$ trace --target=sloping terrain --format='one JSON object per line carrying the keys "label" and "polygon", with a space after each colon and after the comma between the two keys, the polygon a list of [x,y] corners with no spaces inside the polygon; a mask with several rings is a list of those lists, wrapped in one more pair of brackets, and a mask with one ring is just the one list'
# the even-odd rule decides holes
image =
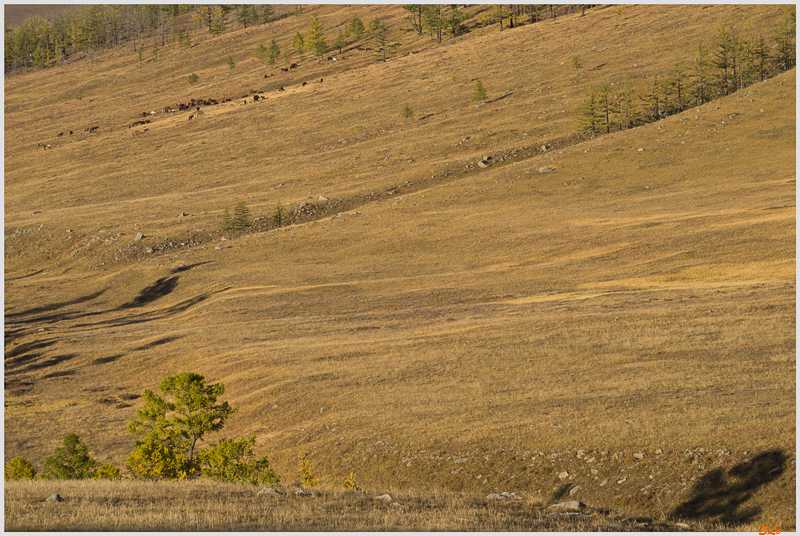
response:
{"label": "sloping terrain", "polygon": [[[226,386],[226,398],[241,407],[222,436],[254,433],[285,482],[293,481],[300,452],[313,460],[325,482],[341,482],[354,470],[360,482],[479,491],[516,491],[548,499],[563,497],[655,516],[665,511],[684,518],[719,518],[755,529],[767,524],[794,528],[795,448],[795,70],[656,123],[584,140],[574,135],[575,113],[590,84],[642,80],[667,71],[677,57],[689,61],[696,42],[709,43],[719,25],[735,22],[770,36],[781,17],[781,6],[641,6],[597,9],[500,33],[488,27],[436,47],[427,37],[408,37],[397,56],[383,64],[353,47],[329,62],[307,59],[286,73],[252,57],[259,40],[285,42],[307,25],[310,14],[231,34],[141,64],[130,50],[108,52],[55,69],[9,77],[5,94],[5,453],[41,461],[73,430],[91,446],[96,458],[122,466],[134,443],[123,430],[141,403],[140,394],[168,375],[192,370]],[[396,32],[403,22],[399,7],[322,6],[319,15],[329,29],[358,13],[365,22],[380,14]],[[250,233],[227,236],[219,230],[222,211],[242,200],[260,221]],[[194,99],[234,100],[206,108],[200,117],[161,110]],[[296,225],[273,230],[265,224],[277,202],[297,215]],[[723,492],[724,513],[704,511],[710,474]],[[469,98],[477,78],[487,87],[488,101],[479,104]],[[568,60],[578,54],[586,68],[577,74]],[[416,113],[411,120],[399,115],[406,101]],[[127,128],[152,110],[150,124]],[[193,86],[185,78],[194,71],[201,79]]]}

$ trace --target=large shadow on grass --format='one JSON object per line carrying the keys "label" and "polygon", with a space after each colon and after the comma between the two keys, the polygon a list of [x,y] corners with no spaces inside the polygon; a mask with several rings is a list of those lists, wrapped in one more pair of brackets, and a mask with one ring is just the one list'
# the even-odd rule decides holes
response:
{"label": "large shadow on grass", "polygon": [[749,460],[737,465],[726,472],[720,468],[709,471],[696,482],[689,498],[674,509],[671,513],[675,517],[687,520],[720,521],[726,524],[740,524],[754,521],[761,513],[760,509],[746,504],[758,489],[778,478],[785,469],[786,456],[781,450],[772,450],[760,454]]}

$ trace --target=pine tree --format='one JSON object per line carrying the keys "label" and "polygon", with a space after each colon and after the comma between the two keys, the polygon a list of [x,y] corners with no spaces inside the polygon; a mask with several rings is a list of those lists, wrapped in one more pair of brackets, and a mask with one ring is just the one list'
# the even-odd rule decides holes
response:
{"label": "pine tree", "polygon": [[669,74],[667,98],[667,113],[678,113],[684,110],[687,104],[686,79],[686,70],[681,60],[676,60]]}
{"label": "pine tree", "polygon": [[274,10],[270,4],[264,4],[261,9],[261,23],[266,26],[271,21],[274,14]]}
{"label": "pine tree", "polygon": [[648,82],[645,95],[639,98],[645,102],[650,119],[653,122],[657,121],[662,118],[665,111],[665,87],[663,83],[659,81],[657,76],[653,75]]}
{"label": "pine tree", "polygon": [[347,34],[353,37],[353,38],[357,43],[365,35],[366,29],[363,23],[356,13],[350,21],[347,28]]}
{"label": "pine tree", "polygon": [[327,38],[325,29],[317,14],[315,13],[308,27],[304,41],[304,47],[308,50],[313,52],[318,57],[324,56],[327,51]]}
{"label": "pine tree", "polygon": [[336,37],[334,43],[334,48],[338,49],[340,54],[342,54],[342,50],[347,44],[345,34],[340,28],[336,33]]}
{"label": "pine tree", "polygon": [[376,56],[378,60],[386,62],[387,56],[394,54],[399,46],[399,41],[389,38],[389,28],[376,17],[369,25],[369,30],[370,40],[373,44],[377,53]]}
{"label": "pine tree", "polygon": [[297,52],[302,54],[305,47],[304,42],[304,38],[298,30],[295,35],[293,39],[293,47]]}
{"label": "pine tree", "polygon": [[47,457],[44,463],[44,473],[47,478],[64,480],[69,479],[84,479],[92,476],[97,466],[96,461],[88,455],[88,446],[74,433],[70,433],[65,438],[61,447],[55,449],[53,456]]}
{"label": "pine tree", "polygon": [[579,71],[579,70],[582,66],[581,60],[580,60],[579,56],[576,55],[571,58],[571,65],[575,70],[576,68],[576,76]]}
{"label": "pine tree", "polygon": [[268,57],[269,53],[267,48],[263,43],[263,41],[261,41],[258,46],[255,54],[256,58],[262,60]]}
{"label": "pine tree", "polygon": [[614,94],[615,106],[615,110],[619,118],[618,124],[621,130],[631,128],[638,120],[638,110],[635,103],[633,88],[631,82],[626,79],[623,83],[619,84]]}
{"label": "pine tree", "polygon": [[229,58],[227,62],[227,65],[231,70],[235,68],[236,65],[232,58],[232,56],[229,56]]}
{"label": "pine tree", "polygon": [[443,18],[443,23],[452,33],[453,38],[457,37],[464,30],[463,23],[469,16],[459,11],[457,3],[449,6],[449,11]]}
{"label": "pine tree", "polygon": [[270,65],[274,65],[276,58],[279,58],[281,54],[281,51],[279,46],[273,38],[270,44],[268,51],[268,62]]}
{"label": "pine tree", "polygon": [[288,212],[279,201],[274,208],[272,212],[272,221],[274,226],[278,228],[282,227],[284,224],[288,222]]}
{"label": "pine tree", "polygon": [[710,85],[710,75],[708,71],[709,64],[708,59],[708,51],[701,42],[698,45],[696,50],[697,54],[693,61],[693,76],[689,91],[690,95],[694,100],[694,105],[699,106],[711,100]]}
{"label": "pine tree", "polygon": [[401,114],[404,118],[409,119],[413,117],[414,113],[413,111],[407,102],[406,102],[402,110],[401,109]]}
{"label": "pine tree", "polygon": [[747,43],[747,53],[750,63],[750,67],[752,71],[755,81],[764,81],[768,75],[769,53],[763,34],[756,37],[751,37]]}
{"label": "pine tree", "polygon": [[594,86],[590,86],[589,94],[582,102],[577,114],[578,123],[577,127],[577,131],[583,133],[590,133],[594,134],[599,132],[602,121],[602,117],[600,109],[599,96],[597,91]]}
{"label": "pine tree", "polygon": [[233,225],[234,229],[239,230],[245,229],[251,227],[252,224],[250,211],[243,200],[234,208]]}
{"label": "pine tree", "polygon": [[785,7],[783,19],[778,30],[777,43],[776,62],[782,70],[790,70],[796,63],[796,8],[789,9]]}
{"label": "pine tree", "polygon": [[732,83],[734,68],[734,49],[736,45],[735,38],[732,29],[727,29],[722,25],[713,40],[714,50],[711,65],[720,71],[717,76],[717,80],[716,84],[718,92],[722,95],[728,95],[732,89]]}
{"label": "pine tree", "polygon": [[222,230],[227,232],[234,230],[234,226],[232,217],[228,208],[226,207],[223,212],[222,218],[220,226]]}
{"label": "pine tree", "polygon": [[486,91],[481,81],[482,80],[477,80],[474,89],[471,99],[478,101],[483,101],[487,99]]}
{"label": "pine tree", "polygon": [[414,4],[412,5],[403,5],[402,8],[410,14],[403,19],[411,21],[411,27],[410,31],[414,31],[421,37],[423,33],[423,26],[422,22],[424,13],[424,4]]}

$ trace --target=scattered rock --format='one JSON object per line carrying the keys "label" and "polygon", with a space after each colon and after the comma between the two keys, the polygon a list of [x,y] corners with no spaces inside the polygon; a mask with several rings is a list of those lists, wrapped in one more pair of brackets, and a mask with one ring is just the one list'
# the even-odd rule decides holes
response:
{"label": "scattered rock", "polygon": [[478,167],[485,168],[489,167],[490,163],[485,160],[481,160],[477,163]]}
{"label": "scattered rock", "polygon": [[40,211],[34,211],[33,210],[32,215],[40,214],[42,212]]}
{"label": "scattered rock", "polygon": [[142,239],[144,237],[142,233],[141,232],[137,232],[135,236],[134,241],[138,241]]}
{"label": "scattered rock", "polygon": [[374,499],[379,500],[388,503],[392,502],[392,497],[388,494],[378,496]]}
{"label": "scattered rock", "polygon": [[674,526],[679,529],[690,530],[691,528],[691,526],[687,524],[683,523],[676,523]]}
{"label": "scattered rock", "polygon": [[294,492],[296,496],[307,496],[312,495],[312,493],[303,489],[299,489]]}
{"label": "scattered rock", "polygon": [[58,493],[52,495],[45,500],[47,502],[62,502],[63,500]]}
{"label": "scattered rock", "polygon": [[71,233],[74,231],[71,229],[67,229],[66,231],[67,233]]}
{"label": "scattered rock", "polygon": [[568,477],[569,475],[570,474],[566,471],[563,472],[559,474],[559,478],[563,480],[563,479]]}
{"label": "scattered rock", "polygon": [[215,249],[218,250],[229,248],[229,246],[225,244],[220,244],[216,246]]}
{"label": "scattered rock", "polygon": [[576,493],[580,488],[580,486],[576,486],[569,491],[569,495],[572,495]]}
{"label": "scattered rock", "polygon": [[154,252],[153,248],[149,247],[145,249],[145,251],[146,253],[151,254]]}
{"label": "scattered rock", "polygon": [[543,145],[541,148],[541,152],[546,152],[551,148],[547,145]]}
{"label": "scattered rock", "polygon": [[320,195],[318,199],[319,201],[324,202],[328,201],[329,199],[321,195]]}
{"label": "scattered rock", "polygon": [[576,501],[569,501],[551,505],[550,504],[549,508],[565,510],[574,511],[579,511],[588,508],[585,504],[580,501],[574,500]]}
{"label": "scattered rock", "polygon": [[647,456],[643,453],[636,453],[632,456],[637,459],[643,459]]}
{"label": "scattered rock", "polygon": [[617,484],[621,484],[625,482],[626,482],[627,478],[623,478],[619,480],[618,479]]}
{"label": "scattered rock", "polygon": [[284,494],[272,488],[263,488],[256,494],[259,495],[267,495],[280,496]]}
{"label": "scattered rock", "polygon": [[178,215],[179,219],[181,217],[186,217],[187,215],[186,213],[182,212]]}
{"label": "scattered rock", "polygon": [[486,496],[486,500],[520,500],[523,498],[514,492],[502,492],[498,494],[493,493]]}
{"label": "scattered rock", "polygon": [[546,167],[540,167],[539,170],[540,173],[544,173],[553,172],[553,169]]}

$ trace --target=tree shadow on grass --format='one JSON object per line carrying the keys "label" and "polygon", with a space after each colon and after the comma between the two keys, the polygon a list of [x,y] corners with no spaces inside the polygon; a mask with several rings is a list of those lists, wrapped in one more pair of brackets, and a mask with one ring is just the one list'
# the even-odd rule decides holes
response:
{"label": "tree shadow on grass", "polygon": [[760,454],[749,460],[737,465],[726,472],[720,468],[709,471],[696,482],[689,498],[674,509],[671,513],[675,517],[687,520],[718,521],[728,524],[741,524],[753,521],[761,512],[760,508],[745,505],[753,496],[757,489],[777,479],[785,469],[786,456],[781,450],[772,450]]}

